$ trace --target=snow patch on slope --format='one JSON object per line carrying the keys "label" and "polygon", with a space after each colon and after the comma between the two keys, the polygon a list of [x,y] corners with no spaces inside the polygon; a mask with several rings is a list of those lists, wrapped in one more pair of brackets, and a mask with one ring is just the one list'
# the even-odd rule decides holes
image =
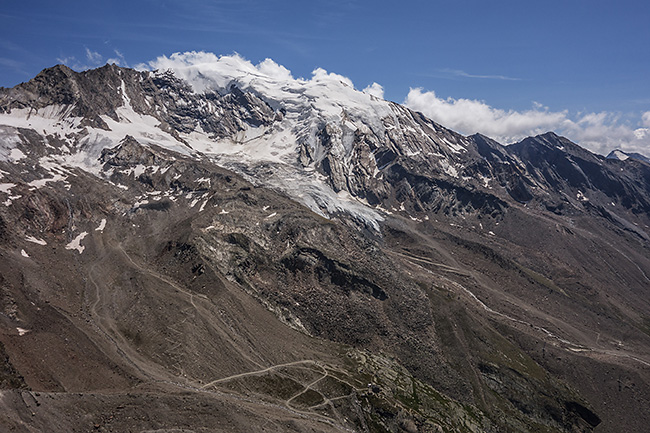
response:
{"label": "snow patch on slope", "polygon": [[32,129],[43,135],[55,135],[62,138],[69,134],[79,133],[82,118],[69,116],[73,106],[53,105],[37,110],[30,108],[14,109],[9,113],[0,113],[0,131],[0,139],[6,134],[14,136],[14,144],[20,143],[20,140],[15,132],[1,127],[1,126],[19,128]]}
{"label": "snow patch on slope", "polygon": [[66,249],[71,250],[73,249],[78,251],[80,254],[84,252],[85,247],[81,245],[81,241],[86,237],[88,233],[86,232],[82,232],[73,240],[65,246]]}
{"label": "snow patch on slope", "polygon": [[0,183],[0,192],[7,194],[9,194],[12,188],[17,186],[15,185],[17,184],[9,183]]}
{"label": "snow patch on slope", "polygon": [[97,231],[103,232],[106,226],[107,221],[105,218],[101,220],[100,225],[94,230]]}
{"label": "snow patch on slope", "polygon": [[27,236],[26,239],[27,241],[40,245],[44,246],[47,245],[47,242],[41,239],[31,236]]}

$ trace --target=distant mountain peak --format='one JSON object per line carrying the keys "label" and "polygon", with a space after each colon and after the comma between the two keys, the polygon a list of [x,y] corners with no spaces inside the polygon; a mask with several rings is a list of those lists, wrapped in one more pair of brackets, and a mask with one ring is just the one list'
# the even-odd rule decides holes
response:
{"label": "distant mountain peak", "polygon": [[612,151],[608,154],[606,158],[609,159],[624,161],[630,159],[644,162],[650,164],[650,158],[646,157],[646,156],[639,153],[630,153],[617,149]]}

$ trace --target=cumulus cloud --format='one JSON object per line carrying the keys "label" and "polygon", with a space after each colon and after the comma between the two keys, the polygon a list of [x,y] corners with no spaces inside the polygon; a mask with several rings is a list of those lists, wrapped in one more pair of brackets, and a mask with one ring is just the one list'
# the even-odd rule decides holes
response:
{"label": "cumulus cloud", "polygon": [[410,108],[422,113],[445,126],[465,134],[481,133],[507,143],[531,135],[545,132],[566,118],[566,112],[549,112],[536,104],[536,108],[522,112],[494,108],[482,101],[466,99],[440,98],[432,91],[424,91],[418,88],[410,90],[404,104]]}
{"label": "cumulus cloud", "polygon": [[134,65],[133,64],[133,69],[137,70],[138,71],[151,71],[152,69],[150,65],[147,63],[141,62]]}
{"label": "cumulus cloud", "polygon": [[642,118],[642,125],[646,127],[650,127],[650,111],[646,111],[648,112],[643,113]]}
{"label": "cumulus cloud", "polygon": [[272,77],[278,81],[286,81],[293,80],[293,76],[289,70],[283,66],[278,64],[271,59],[267,58],[258,65],[257,67],[261,73],[266,75]]}
{"label": "cumulus cloud", "polygon": [[650,135],[649,130],[640,126],[650,126],[650,112],[643,113],[638,128],[624,121],[618,115],[606,112],[596,113],[582,113],[572,114],[567,111],[552,111],[538,103],[533,103],[532,109],[523,111],[497,109],[482,101],[468,99],[440,98],[432,91],[425,91],[421,89],[411,89],[403,104],[424,114],[442,125],[464,134],[471,134],[479,132],[505,144],[518,141],[528,136],[532,136],[552,130],[597,153],[606,154],[617,148],[629,152],[638,152],[650,155]]}
{"label": "cumulus cloud", "polygon": [[[198,92],[215,86],[223,88],[223,81],[228,82],[234,77],[247,81],[256,77],[270,79],[278,82],[301,81],[308,81],[301,78],[295,79],[287,68],[268,58],[256,65],[238,54],[218,56],[212,53],[200,51],[175,53],[170,56],[161,56],[154,60],[149,62],[147,68],[143,64],[137,65],[142,69],[165,70],[172,70],[181,77],[188,81]],[[355,88],[351,79],[342,75],[329,72],[322,68],[315,68],[312,73],[311,81],[315,83],[319,82],[326,83],[330,82],[344,85],[350,88]]]}
{"label": "cumulus cloud", "polygon": [[585,147],[597,153],[606,154],[613,150],[618,149],[628,152],[638,152],[644,154],[650,154],[650,135],[644,134],[643,129],[634,127],[628,123],[621,120],[619,115],[611,113],[603,112],[599,113],[590,113],[579,115],[574,119],[567,119],[557,128],[557,132]]}
{"label": "cumulus cloud", "polygon": [[327,72],[324,68],[316,68],[312,73],[312,79],[315,81],[330,81],[339,82],[351,88],[354,88],[354,85],[351,79],[342,75]]}
{"label": "cumulus cloud", "polygon": [[58,62],[67,66],[74,70],[79,71],[83,71],[97,66],[95,65],[88,65],[85,61],[80,61],[74,56],[69,56],[65,57],[61,57],[57,58]]}
{"label": "cumulus cloud", "polygon": [[372,83],[372,84],[363,89],[363,92],[371,95],[381,99],[384,99],[384,91],[383,86],[375,82]]}

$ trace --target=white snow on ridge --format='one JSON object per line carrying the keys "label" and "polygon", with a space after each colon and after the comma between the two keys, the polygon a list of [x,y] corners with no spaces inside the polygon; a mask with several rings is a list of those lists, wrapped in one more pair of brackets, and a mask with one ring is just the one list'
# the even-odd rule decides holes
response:
{"label": "white snow on ridge", "polygon": [[[326,218],[330,218],[335,215],[345,213],[352,216],[374,230],[379,231],[379,222],[385,220],[379,212],[358,200],[346,192],[342,191],[337,194],[325,182],[322,175],[317,172],[308,172],[289,165],[275,166],[270,174],[266,168],[264,174],[264,184],[283,191],[316,213]],[[249,171],[254,171],[254,167]],[[255,180],[255,176],[251,180]]]}
{"label": "white snow on ridge", "polygon": [[611,157],[622,161],[629,159],[629,156],[623,152],[619,150],[616,150],[611,153]]}
{"label": "white snow on ridge", "polygon": [[381,119],[387,116],[394,116],[389,103],[372,95],[355,90],[353,83],[346,77],[317,68],[312,73],[312,79],[294,78],[289,70],[268,58],[256,65],[238,55],[222,56],[204,52],[173,53],[170,57],[162,56],[149,63],[152,68],[160,70],[172,70],[176,76],[187,81],[196,92],[214,91],[225,93],[233,83],[243,90],[263,96],[265,101],[277,110],[284,109],[289,116],[303,116],[307,113],[315,114],[326,121],[341,121],[344,112],[354,118],[362,118],[379,136],[383,135],[384,129]]}
{"label": "white snow on ridge", "polygon": [[[160,122],[155,117],[147,115],[140,114],[134,111],[130,104],[116,108],[119,121],[118,122],[107,116],[102,116],[102,120],[104,120],[109,127],[111,131],[106,131],[102,129],[92,129],[92,132],[95,136],[95,141],[111,141],[111,145],[102,147],[113,147],[119,143],[125,136],[129,135],[135,138],[140,144],[154,144],[188,156],[190,152],[188,148],[168,133],[159,128]],[[97,157],[101,152],[100,148]]]}
{"label": "white snow on ridge", "polygon": [[204,132],[195,131],[189,134],[181,134],[182,138],[186,140],[194,149],[204,154],[219,158],[231,159],[240,163],[247,163],[264,161],[282,163],[294,163],[296,158],[297,137],[290,129],[285,118],[282,123],[271,128],[262,127],[256,128],[250,128],[230,138],[226,138],[216,141],[212,139]]}
{"label": "white snow on ridge", "polygon": [[466,150],[464,146],[458,143],[453,143],[446,138],[444,137],[443,136],[442,141],[448,146],[451,151],[458,154]]}

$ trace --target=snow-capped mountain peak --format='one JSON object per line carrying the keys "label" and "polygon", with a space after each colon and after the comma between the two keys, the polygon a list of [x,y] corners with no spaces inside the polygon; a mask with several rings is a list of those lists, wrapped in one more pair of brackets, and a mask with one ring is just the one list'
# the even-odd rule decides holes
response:
{"label": "snow-capped mountain peak", "polygon": [[351,80],[317,68],[310,79],[294,78],[288,70],[269,59],[255,65],[237,55],[225,56],[192,52],[160,58],[150,64],[156,70],[138,72],[109,65],[79,74],[64,67],[56,67],[44,71],[33,80],[10,90],[1,102],[0,124],[13,128],[33,128],[44,136],[55,136],[66,143],[59,156],[62,165],[72,165],[94,173],[99,171],[98,157],[104,149],[116,146],[128,135],[144,145],[153,144],[187,155],[206,156],[259,182],[281,189],[324,216],[341,211],[351,212],[373,226],[382,217],[372,206],[399,206],[398,199],[375,193],[389,189],[382,171],[404,157],[425,169],[459,179],[470,141],[401,106],[355,89]]}
{"label": "snow-capped mountain peak", "polygon": [[650,159],[644,155],[637,153],[628,153],[623,151],[619,149],[616,149],[608,154],[606,158],[611,159],[623,161],[630,159],[645,162],[650,164]]}
{"label": "snow-capped mountain peak", "polygon": [[607,158],[612,159],[617,159],[623,161],[627,160],[629,157],[627,154],[619,150],[613,150],[607,157]]}
{"label": "snow-capped mountain peak", "polygon": [[[268,58],[256,65],[236,54],[219,56],[209,53],[195,52],[173,54],[169,57],[163,56],[152,62],[151,67],[160,71],[173,71],[174,75],[184,80],[197,92],[203,93],[216,92],[223,94],[228,93],[234,85],[246,92],[250,92],[264,97],[265,101],[275,109],[293,113],[303,113],[307,110],[312,110],[326,120],[341,120],[344,112],[351,113],[368,121],[372,119],[391,115],[389,103],[355,89],[351,80],[346,77],[317,68],[313,71],[310,79],[294,78],[289,70]],[[380,132],[381,125],[377,122],[376,126]]]}

